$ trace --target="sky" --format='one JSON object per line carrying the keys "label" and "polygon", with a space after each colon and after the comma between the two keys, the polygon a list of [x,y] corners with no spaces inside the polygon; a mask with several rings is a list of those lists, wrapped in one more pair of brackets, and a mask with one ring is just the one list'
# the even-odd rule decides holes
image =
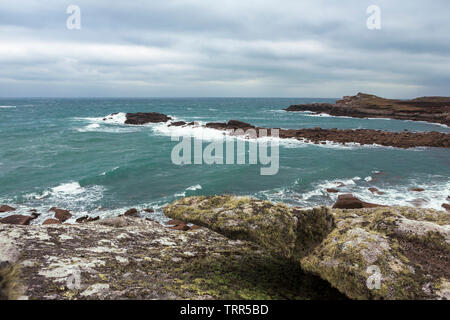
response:
{"label": "sky", "polygon": [[[425,1],[421,0],[313,0],[225,0],[221,1],[201,0],[70,0],[0,0],[0,97],[312,97],[337,98],[363,92],[394,98],[411,98],[419,96],[450,96],[450,0]],[[380,29],[371,30],[367,26],[367,9],[371,4],[380,7]],[[70,4],[80,7],[80,29],[67,29],[67,20],[71,15],[66,12]]]}

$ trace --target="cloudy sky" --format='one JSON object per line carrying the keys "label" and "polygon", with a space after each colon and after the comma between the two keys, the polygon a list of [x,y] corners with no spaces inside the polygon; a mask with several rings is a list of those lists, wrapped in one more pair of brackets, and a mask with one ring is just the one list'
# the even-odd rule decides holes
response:
{"label": "cloudy sky", "polygon": [[[0,0],[0,97],[116,97],[120,96],[151,97],[338,97],[363,91],[389,97],[404,98],[427,95],[450,95],[450,0],[425,1],[421,0],[339,0],[226,0],[222,1],[202,0],[70,0]],[[66,27],[67,7],[73,4],[81,8],[81,30],[70,30]],[[381,9],[381,30],[369,30],[366,25],[368,5],[377,4]]]}

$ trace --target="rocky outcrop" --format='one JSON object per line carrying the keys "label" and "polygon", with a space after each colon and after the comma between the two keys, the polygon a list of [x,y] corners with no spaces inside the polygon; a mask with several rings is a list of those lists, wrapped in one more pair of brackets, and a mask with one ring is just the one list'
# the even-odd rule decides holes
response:
{"label": "rocky outcrop", "polygon": [[383,207],[352,209],[330,209],[326,207],[311,209],[290,208],[282,204],[273,204],[269,202],[231,196],[216,196],[212,197],[193,197],[181,199],[166,207],[164,213],[171,218],[191,222],[212,229],[232,239],[241,239],[253,241],[270,252],[298,262],[301,269],[318,275],[347,296],[354,299],[450,299],[450,217],[446,212],[405,207]]}
{"label": "rocky outcrop", "polygon": [[53,206],[50,210],[49,208],[49,212],[54,212],[55,214],[55,218],[61,221],[61,222],[65,222],[66,221],[72,217],[72,215],[70,212],[70,211],[54,207]]}
{"label": "rocky outcrop", "polygon": [[295,262],[271,255],[257,245],[245,241],[228,239],[223,236],[204,228],[184,232],[170,229],[158,223],[139,218],[131,218],[122,216],[83,224],[34,225],[26,226],[0,225],[0,297],[26,299],[206,299],[341,299],[346,298],[319,277],[303,272]]}
{"label": "rocky outcrop", "polygon": [[126,115],[126,119],[125,124],[138,125],[142,125],[148,123],[153,123],[166,122],[172,119],[172,118],[164,114],[153,112],[147,113],[139,112],[137,113],[127,113]]}
{"label": "rocky outcrop", "polygon": [[[307,129],[279,129],[279,137],[283,139],[293,139],[318,144],[323,144],[330,142],[342,144],[357,143],[361,145],[371,145],[375,144],[383,146],[388,146],[400,148],[431,147],[450,148],[450,134],[438,132],[391,132],[379,130],[363,129],[323,129],[318,127]],[[233,133],[234,135],[245,134],[250,135],[251,138],[256,138],[261,136],[261,130],[267,131],[270,135],[270,129],[253,126],[249,124],[234,120],[231,120],[227,123],[207,123],[205,127],[221,130],[230,130],[243,129],[243,133],[238,131]],[[255,131],[246,132],[251,128]]]}
{"label": "rocky outcrop", "polygon": [[333,104],[327,103],[319,103],[296,105],[292,105],[284,110],[289,111],[308,111],[316,113],[326,113],[335,116],[343,116],[361,118],[388,118],[404,120],[425,121],[450,125],[450,97],[425,97],[408,100],[385,99],[374,95],[359,93],[355,96],[347,96]]}

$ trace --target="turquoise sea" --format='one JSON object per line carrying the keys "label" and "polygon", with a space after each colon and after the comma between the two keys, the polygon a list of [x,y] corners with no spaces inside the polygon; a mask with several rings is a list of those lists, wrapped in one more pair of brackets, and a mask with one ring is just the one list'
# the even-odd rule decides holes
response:
{"label": "turquoise sea", "polygon": [[[319,102],[333,102],[337,99],[275,98],[221,98],[133,99],[129,98],[115,99],[0,99],[0,204],[7,204],[18,208],[18,212],[26,213],[34,207],[42,216],[32,223],[39,223],[53,215],[48,209],[54,206],[73,211],[75,218],[86,214],[105,217],[119,214],[132,207],[156,209],[146,216],[163,221],[162,206],[178,198],[192,195],[233,194],[244,195],[306,207],[333,203],[338,195],[326,193],[325,188],[335,187],[343,181],[342,192],[351,192],[366,201],[384,204],[413,206],[413,201],[420,198],[424,207],[439,209],[450,194],[450,149],[419,148],[406,150],[388,147],[326,144],[318,145],[283,140],[280,145],[280,166],[278,174],[271,176],[260,176],[261,165],[174,165],[171,161],[171,151],[178,142],[170,140],[173,133],[186,134],[196,137],[204,136],[213,141],[215,135],[200,129],[170,127],[166,124],[151,124],[143,126],[123,125],[124,112],[159,112],[172,116],[177,120],[206,122],[236,119],[260,126],[288,128],[365,128],[395,131],[433,131],[450,132],[450,128],[440,125],[417,122],[383,119],[356,119],[304,113],[289,113],[282,110],[292,104]],[[368,187],[376,187],[386,194],[373,196]],[[427,190],[421,193],[407,191],[411,187],[421,187]],[[103,122],[104,117],[117,112],[111,119]]]}

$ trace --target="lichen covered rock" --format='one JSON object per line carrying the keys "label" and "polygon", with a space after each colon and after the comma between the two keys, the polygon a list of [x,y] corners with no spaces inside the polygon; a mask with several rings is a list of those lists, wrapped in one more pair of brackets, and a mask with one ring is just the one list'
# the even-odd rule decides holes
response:
{"label": "lichen covered rock", "polygon": [[232,240],[204,228],[184,232],[170,229],[158,223],[139,218],[122,216],[88,223],[74,224],[17,226],[13,225],[0,225],[0,262],[17,265],[21,269],[20,280],[21,292],[8,298],[35,299],[322,299],[341,299],[346,298],[321,278],[304,273],[295,262],[270,255],[258,245],[239,240]]}
{"label": "lichen covered rock", "polygon": [[335,209],[321,208],[310,210],[302,210],[264,201],[228,196],[214,197],[194,197],[182,199],[166,207],[165,212],[169,217],[191,222],[210,228],[234,239],[244,239],[254,241],[268,250],[298,261],[302,269],[318,275],[350,298],[359,299],[450,299],[450,215],[442,211],[404,207],[388,207],[353,209]]}

